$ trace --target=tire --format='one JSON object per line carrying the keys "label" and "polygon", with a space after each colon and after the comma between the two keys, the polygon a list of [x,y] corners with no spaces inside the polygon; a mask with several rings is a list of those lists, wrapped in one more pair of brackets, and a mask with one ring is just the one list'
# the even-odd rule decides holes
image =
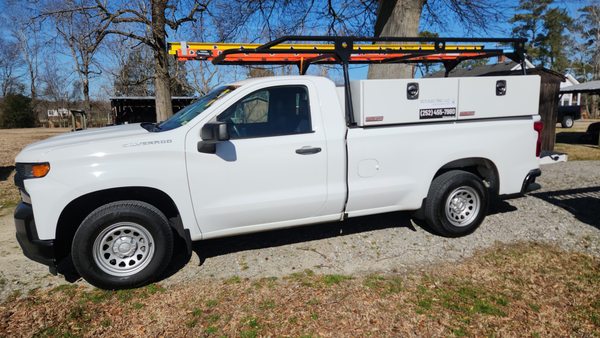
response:
{"label": "tire", "polygon": [[561,126],[564,128],[572,128],[574,124],[574,121],[572,117],[567,115],[568,116],[564,116],[561,122]]}
{"label": "tire", "polygon": [[77,272],[89,283],[99,288],[113,290],[139,287],[153,282],[169,265],[173,250],[173,233],[166,218],[158,209],[151,205],[143,202],[130,200],[110,203],[99,207],[87,216],[75,233],[71,248],[72,259]]}
{"label": "tire", "polygon": [[482,222],[487,212],[489,203],[489,193],[483,184],[482,180],[477,176],[469,172],[457,170],[452,170],[441,175],[435,178],[431,184],[425,204],[424,214],[426,223],[434,233],[446,237],[458,237],[467,235],[473,232]]}

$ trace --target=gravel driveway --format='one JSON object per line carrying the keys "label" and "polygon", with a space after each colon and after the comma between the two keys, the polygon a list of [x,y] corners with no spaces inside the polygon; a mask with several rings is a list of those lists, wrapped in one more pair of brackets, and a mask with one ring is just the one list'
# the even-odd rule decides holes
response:
{"label": "gravel driveway", "polygon": [[[543,174],[539,181],[544,188],[528,196],[501,202],[496,212],[488,216],[480,228],[473,234],[463,238],[449,239],[438,237],[412,223],[407,213],[396,213],[358,218],[341,223],[330,223],[197,243],[196,253],[185,267],[162,283],[166,285],[187,281],[201,281],[207,278],[228,278],[234,276],[253,278],[285,275],[309,269],[316,273],[339,274],[398,273],[410,269],[425,269],[436,263],[459,260],[498,243],[512,243],[526,241],[556,244],[566,250],[600,256],[600,198],[600,161],[579,161],[542,166]],[[52,286],[64,282],[62,278],[49,275],[46,268],[25,258],[16,244],[12,219],[9,214],[0,218],[0,301],[16,290],[23,292],[34,288]]]}

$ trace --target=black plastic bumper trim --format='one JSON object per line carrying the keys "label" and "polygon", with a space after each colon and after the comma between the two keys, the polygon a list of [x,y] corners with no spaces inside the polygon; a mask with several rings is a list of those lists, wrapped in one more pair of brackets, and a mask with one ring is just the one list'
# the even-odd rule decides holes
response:
{"label": "black plastic bumper trim", "polygon": [[23,251],[24,255],[30,259],[39,263],[49,266],[51,270],[56,268],[56,262],[54,250],[54,240],[40,240],[38,236],[33,215],[33,210],[31,205],[21,202],[17,207],[14,213],[14,217],[16,230],[16,238]]}
{"label": "black plastic bumper trim", "polygon": [[525,193],[539,189],[541,187],[539,184],[535,183],[536,178],[540,176],[541,176],[542,171],[538,168],[536,169],[530,170],[523,182],[521,190],[521,194],[525,194]]}

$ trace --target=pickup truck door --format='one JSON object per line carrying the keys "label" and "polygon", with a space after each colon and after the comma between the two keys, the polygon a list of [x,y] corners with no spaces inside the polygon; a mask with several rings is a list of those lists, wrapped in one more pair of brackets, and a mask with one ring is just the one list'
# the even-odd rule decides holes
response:
{"label": "pickup truck door", "polygon": [[201,141],[199,131],[187,134],[186,145],[189,187],[195,214],[203,235],[214,236],[234,233],[239,229],[253,226],[261,228],[283,226],[300,219],[320,216],[327,197],[327,151],[325,134],[322,127],[318,103],[310,100],[315,92],[309,85],[270,86],[251,92],[219,114],[216,121],[227,122],[231,140],[217,143],[216,154],[197,152],[197,142]]}

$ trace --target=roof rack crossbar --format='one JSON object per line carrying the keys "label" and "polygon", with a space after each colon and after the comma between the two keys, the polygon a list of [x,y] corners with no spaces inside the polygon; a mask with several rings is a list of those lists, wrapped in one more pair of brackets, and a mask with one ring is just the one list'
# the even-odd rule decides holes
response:
{"label": "roof rack crossbar", "polygon": [[[477,59],[505,55],[522,66],[525,75],[525,47],[526,39],[520,38],[419,37],[368,37],[346,36],[306,36],[290,35],[281,37],[263,44],[209,43],[191,43],[185,42],[169,43],[169,54],[175,54],[181,60],[200,60],[211,61],[216,65],[297,65],[300,74],[305,74],[311,64],[340,64],[343,68],[347,124],[351,126],[355,125],[349,79],[349,64],[430,63],[443,63],[446,75],[462,61],[470,59]],[[512,52],[496,47],[488,48],[485,44],[491,43],[512,48]]]}

